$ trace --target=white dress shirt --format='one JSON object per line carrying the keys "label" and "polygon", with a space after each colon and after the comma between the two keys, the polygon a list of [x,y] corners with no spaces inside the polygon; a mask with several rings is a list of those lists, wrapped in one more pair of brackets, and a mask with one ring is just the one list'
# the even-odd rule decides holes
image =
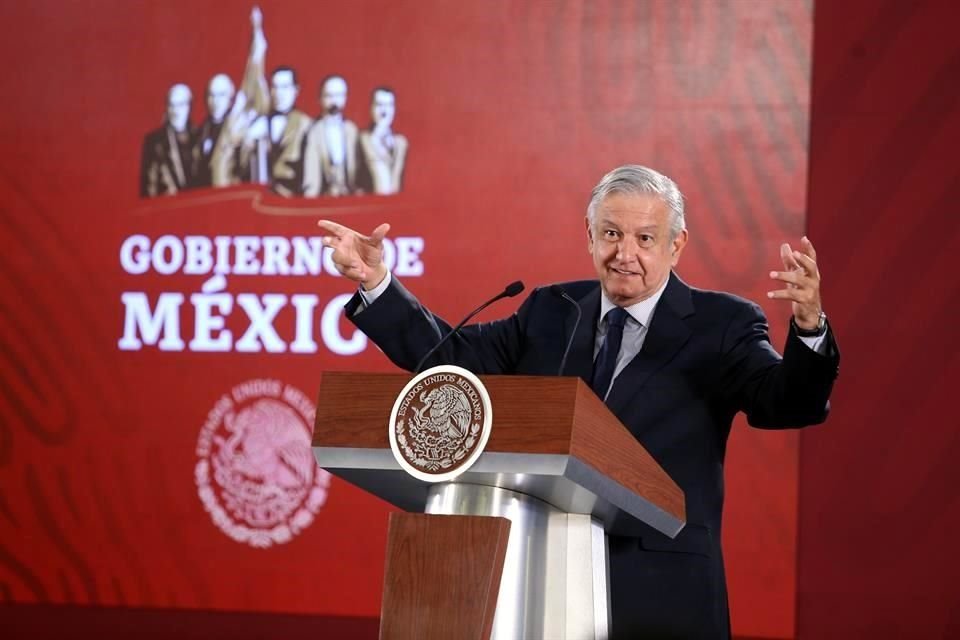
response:
{"label": "white dress shirt", "polygon": [[325,139],[329,160],[332,165],[339,166],[344,164],[346,151],[346,144],[344,128],[344,120],[342,114],[331,114],[323,117],[323,123]]}
{"label": "white dress shirt", "polygon": [[[611,388],[617,377],[641,350],[655,309],[666,287],[668,279],[649,297],[624,309],[629,314],[624,327],[622,343],[617,357],[615,370],[611,382]],[[598,355],[607,333],[607,315],[616,305],[608,299],[605,293],[601,291],[601,311],[596,331],[593,355],[595,361]]]}

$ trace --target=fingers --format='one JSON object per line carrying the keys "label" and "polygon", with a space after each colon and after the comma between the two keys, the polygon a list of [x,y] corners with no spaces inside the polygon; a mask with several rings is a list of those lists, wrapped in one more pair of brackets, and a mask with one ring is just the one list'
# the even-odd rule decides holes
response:
{"label": "fingers", "polygon": [[807,236],[803,236],[801,240],[801,248],[803,253],[807,255],[815,262],[817,258],[816,252],[811,242]]}
{"label": "fingers", "polygon": [[390,229],[390,223],[384,223],[375,228],[367,240],[370,244],[379,245]]}
{"label": "fingers", "polygon": [[767,293],[768,298],[773,299],[777,299],[788,300],[800,304],[805,304],[809,302],[804,292],[796,288],[787,288],[789,289],[774,290]]}
{"label": "fingers", "polygon": [[782,262],[785,270],[795,270],[800,268],[794,257],[794,253],[789,244],[785,243],[780,246],[780,253]]}
{"label": "fingers", "polygon": [[815,259],[805,254],[795,250],[793,253],[796,260],[806,273],[808,276],[818,276],[818,271]]}
{"label": "fingers", "polygon": [[318,226],[324,229],[338,238],[343,238],[344,236],[357,233],[352,230],[352,229],[329,220],[319,220],[317,223]]}
{"label": "fingers", "polygon": [[365,236],[348,227],[329,220],[318,220],[317,225],[327,231],[338,239],[342,239],[347,236],[352,235],[357,237],[367,243],[373,245],[379,245],[390,229],[389,223],[384,223],[375,228],[370,236]]}
{"label": "fingers", "polygon": [[321,220],[316,224],[332,235],[322,235],[321,242],[324,247],[332,248],[331,260],[338,272],[349,278],[357,280],[356,273],[362,269],[362,263],[356,253],[353,242],[356,235],[351,229],[327,220]]}
{"label": "fingers", "polygon": [[776,299],[787,299],[803,304],[811,302],[816,296],[819,289],[819,275],[816,263],[812,256],[804,251],[811,251],[813,247],[805,236],[801,241],[802,251],[792,250],[789,244],[785,243],[780,246],[780,256],[784,267],[784,271],[771,271],[768,276],[773,280],[785,283],[787,287],[782,290],[768,292],[768,297]]}
{"label": "fingers", "polygon": [[794,318],[799,326],[809,327],[816,326],[821,309],[820,290],[820,275],[816,261],[816,251],[808,238],[804,236],[800,241],[799,250],[793,250],[787,242],[780,246],[780,255],[784,271],[772,271],[768,274],[771,279],[786,284],[785,288],[776,290],[768,291],[767,295],[770,299],[791,301]]}
{"label": "fingers", "polygon": [[810,284],[819,277],[816,263],[812,261],[809,257],[794,251],[795,262],[799,263],[798,268],[794,268],[789,271],[771,271],[769,275],[771,278],[799,286]]}
{"label": "fingers", "polygon": [[785,269],[789,270],[804,271],[809,275],[814,275],[817,273],[816,260],[816,253],[808,238],[805,235],[801,240],[801,250],[792,250],[789,244],[785,243],[780,246],[781,259]]}
{"label": "fingers", "polygon": [[811,279],[802,271],[790,270],[792,271],[771,271],[769,275],[771,279],[777,280],[795,286],[805,286],[809,284]]}
{"label": "fingers", "polygon": [[786,283],[788,287],[780,290],[768,291],[768,297],[774,299],[788,299],[794,302],[805,305],[810,304],[818,304],[819,298],[819,284],[814,279],[799,275],[794,272],[771,272],[771,278]]}

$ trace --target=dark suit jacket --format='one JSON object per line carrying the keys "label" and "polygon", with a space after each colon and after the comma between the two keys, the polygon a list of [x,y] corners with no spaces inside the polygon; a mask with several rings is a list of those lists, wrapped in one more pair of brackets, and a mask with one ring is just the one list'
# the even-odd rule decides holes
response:
{"label": "dark suit jacket", "polygon": [[176,194],[190,186],[192,165],[191,156],[192,134],[177,134],[169,125],[165,125],[151,132],[144,137],[141,156],[140,197],[151,197]]}
{"label": "dark suit jacket", "polygon": [[[723,494],[723,464],[727,439],[735,413],[743,410],[752,426],[763,428],[790,428],[822,422],[827,415],[829,395],[837,373],[839,357],[832,336],[827,336],[829,356],[818,355],[790,332],[783,358],[770,345],[765,317],[758,306],[734,295],[690,288],[673,273],[656,308],[641,351],[616,378],[606,404],[686,493],[687,524],[674,541],[640,523],[615,523],[617,534],[610,537],[612,631],[615,638],[726,638],[729,634],[729,616],[720,541]],[[576,320],[572,306],[546,289],[535,289],[512,317],[490,323],[467,326],[426,364],[456,363],[479,374],[555,375]],[[398,365],[409,370],[450,329],[447,324],[429,312],[395,278],[386,291],[365,310],[358,294],[347,304],[348,317]],[[564,374],[590,379],[601,293],[598,281],[580,281],[560,285],[578,302],[583,315]]]}
{"label": "dark suit jacket", "polygon": [[192,175],[191,186],[199,188],[212,186],[213,182],[212,169],[212,159],[223,128],[223,122],[215,123],[209,115],[194,132],[191,150],[191,157]]}

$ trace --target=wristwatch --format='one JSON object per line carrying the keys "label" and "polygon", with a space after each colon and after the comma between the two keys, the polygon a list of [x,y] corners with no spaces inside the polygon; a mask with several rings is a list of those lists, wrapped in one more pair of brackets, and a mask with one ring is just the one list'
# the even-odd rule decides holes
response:
{"label": "wristwatch", "polygon": [[791,323],[797,336],[802,337],[819,337],[825,334],[826,330],[826,314],[821,310],[819,314],[819,319],[817,327],[813,329],[803,329],[796,324],[795,318],[791,317]]}

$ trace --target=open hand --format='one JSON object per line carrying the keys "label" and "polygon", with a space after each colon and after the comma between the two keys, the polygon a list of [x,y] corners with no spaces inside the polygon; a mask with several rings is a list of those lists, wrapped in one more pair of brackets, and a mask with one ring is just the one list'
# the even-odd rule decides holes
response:
{"label": "open hand", "polygon": [[768,292],[768,297],[775,299],[790,300],[795,324],[802,329],[812,330],[818,328],[822,308],[820,293],[820,276],[817,266],[815,248],[805,235],[800,241],[800,250],[792,250],[789,244],[784,243],[779,249],[785,271],[770,271],[770,278],[786,283],[786,288]]}
{"label": "open hand", "polygon": [[386,223],[378,225],[368,237],[347,227],[328,220],[319,220],[318,225],[329,233],[322,240],[324,246],[333,248],[332,259],[337,271],[349,279],[359,283],[367,290],[375,288],[386,277],[387,269],[383,259],[383,239],[391,226]]}

